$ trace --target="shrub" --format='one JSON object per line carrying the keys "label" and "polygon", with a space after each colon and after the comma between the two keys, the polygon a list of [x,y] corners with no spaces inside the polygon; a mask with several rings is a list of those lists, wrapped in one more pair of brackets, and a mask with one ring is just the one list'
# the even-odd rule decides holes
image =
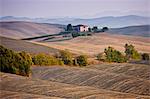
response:
{"label": "shrub", "polygon": [[95,25],[92,29],[93,32],[97,32],[98,31],[98,27],[96,26]]}
{"label": "shrub", "polygon": [[0,65],[1,63],[0,68],[0,70],[3,72],[11,73],[20,75],[25,76],[29,76],[30,71],[30,67],[32,64],[32,60],[29,54],[25,53],[27,52],[16,53],[13,51],[3,47],[4,46],[0,46]]}
{"label": "shrub", "polygon": [[80,36],[80,34],[76,32],[72,32],[72,37],[74,38]]}
{"label": "shrub", "polygon": [[106,48],[104,52],[106,56],[106,60],[104,61],[112,62],[116,62],[120,63],[125,62],[127,61],[126,57],[122,55],[122,53],[118,51],[111,47],[108,47],[107,50]]}
{"label": "shrub", "polygon": [[73,65],[72,55],[69,51],[65,50],[64,51],[60,51],[60,57],[62,61],[63,61],[65,65]]}
{"label": "shrub", "polygon": [[147,53],[143,53],[142,56],[142,60],[150,60],[149,54]]}
{"label": "shrub", "polygon": [[30,54],[27,53],[23,51],[18,54],[24,59],[22,60],[24,60],[21,66],[20,65],[21,68],[20,69],[23,76],[25,71],[25,74],[29,74],[30,73],[30,69],[29,65],[30,67],[33,63],[32,60],[32,56],[31,58]]}
{"label": "shrub", "polygon": [[92,34],[90,33],[88,33],[87,36],[92,36]]}
{"label": "shrub", "polygon": [[141,56],[138,52],[134,47],[135,46],[131,45],[125,44],[125,49],[126,57],[129,59],[140,59],[141,57]]}
{"label": "shrub", "polygon": [[87,56],[83,55],[81,55],[76,58],[77,60],[77,64],[78,62],[79,66],[84,66],[88,65]]}
{"label": "shrub", "polygon": [[52,56],[41,53],[42,54],[38,54],[36,55],[32,58],[33,60],[34,65],[41,65],[39,66],[44,65],[46,66],[51,65],[63,65],[63,62]]}
{"label": "shrub", "polygon": [[109,30],[108,27],[103,27],[101,31],[104,32]]}

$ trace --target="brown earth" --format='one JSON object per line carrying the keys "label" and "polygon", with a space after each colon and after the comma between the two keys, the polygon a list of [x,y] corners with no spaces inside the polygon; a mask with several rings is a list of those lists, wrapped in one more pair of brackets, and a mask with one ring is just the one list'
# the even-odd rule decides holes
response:
{"label": "brown earth", "polygon": [[19,76],[17,75],[4,73],[0,73],[1,77],[0,84],[0,93],[1,91],[0,98],[3,99],[14,99],[18,98],[23,99],[33,98],[44,99],[60,99],[64,98],[71,99],[133,99],[137,98],[144,99],[150,99],[150,97],[149,96],[145,96],[133,94],[129,94],[125,93],[112,91],[101,89],[85,86],[79,86],[68,84],[61,83],[49,81],[44,80],[34,79],[26,77]]}
{"label": "brown earth", "polygon": [[141,95],[145,95],[150,96],[150,68],[148,65],[134,64],[110,64],[112,65],[104,64],[100,64],[102,65],[92,66],[87,67],[89,68],[71,67],[62,67],[58,66],[46,67],[33,67],[32,72],[33,73],[32,77],[35,78],[52,81],[70,84],[73,84],[81,86],[88,86],[97,88],[101,89],[105,89],[113,91],[128,93],[136,94]]}

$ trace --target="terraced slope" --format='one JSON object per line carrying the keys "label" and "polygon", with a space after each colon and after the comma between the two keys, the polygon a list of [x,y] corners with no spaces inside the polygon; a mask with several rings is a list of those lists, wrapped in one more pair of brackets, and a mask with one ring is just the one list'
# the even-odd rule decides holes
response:
{"label": "terraced slope", "polygon": [[130,93],[141,95],[145,95],[150,96],[150,80],[148,79],[150,74],[150,73],[148,70],[146,71],[143,70],[147,69],[149,69],[150,71],[150,67],[140,67],[145,69],[142,70],[146,73],[142,73],[146,75],[138,77],[135,76],[137,75],[129,75],[131,71],[131,74],[134,73],[137,74],[139,70],[132,68],[133,70],[133,72],[131,70],[127,73],[121,73],[120,69],[116,67],[115,66],[116,70],[115,72],[109,72],[105,71],[105,67],[103,70],[92,69],[88,68],[79,68],[71,67],[73,68],[54,66],[56,67],[33,67],[32,72],[33,70],[33,74],[32,77],[44,80],[54,81],[63,83],[72,84],[83,86],[89,86],[101,89],[105,89],[113,91],[121,92]]}
{"label": "terraced slope", "polygon": [[114,73],[119,74],[123,74],[129,76],[131,76],[147,80],[150,80],[150,66],[148,65],[141,64],[137,64],[121,63],[122,64],[114,63],[109,64],[111,63],[102,63],[98,65],[96,65],[88,66],[88,68],[94,69],[102,71]]}
{"label": "terraced slope", "polygon": [[18,21],[11,21],[9,22],[0,22],[0,32],[1,30],[0,36],[8,37],[17,39],[30,37],[41,36],[39,35],[53,34],[58,33],[63,30],[63,29],[56,25],[48,24],[36,23],[32,22]]}
{"label": "terraced slope", "polygon": [[45,46],[35,43],[28,42],[26,41],[13,39],[9,38],[3,37],[0,36],[0,45],[2,45],[7,48],[11,49],[15,51],[24,51],[34,54],[39,53],[54,54],[58,53],[59,51],[59,50],[49,47]]}
{"label": "terraced slope", "polygon": [[119,35],[104,33],[100,33],[92,36],[87,36],[79,37],[69,40],[62,41],[58,42],[44,42],[45,45],[55,48],[60,49],[67,49],[74,53],[79,54],[81,54],[94,55],[104,51],[105,48],[109,46],[111,46],[120,51],[124,52],[124,46],[126,43],[133,44],[135,47],[139,52],[143,52],[150,53],[150,39],[145,37],[131,36],[123,35]]}
{"label": "terraced slope", "polygon": [[98,89],[86,86],[79,86],[67,84],[60,83],[56,82],[46,81],[35,79],[28,78],[16,75],[4,73],[0,73],[1,77],[0,84],[1,85],[0,88],[1,92],[0,97],[2,99],[10,98],[12,99],[21,98],[29,99],[27,98],[32,98],[51,99],[57,99],[61,98],[74,99],[133,99],[137,98],[144,99],[149,99],[150,97],[148,96],[143,96],[139,95],[122,93],[118,92],[105,90],[101,89]]}

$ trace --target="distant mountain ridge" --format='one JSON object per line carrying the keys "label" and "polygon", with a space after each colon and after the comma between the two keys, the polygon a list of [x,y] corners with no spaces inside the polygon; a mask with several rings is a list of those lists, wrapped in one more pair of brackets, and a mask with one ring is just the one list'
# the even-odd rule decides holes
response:
{"label": "distant mountain ridge", "polygon": [[79,24],[86,24],[90,26],[96,26],[94,25],[101,27],[107,26],[108,27],[113,28],[124,27],[128,26],[141,25],[149,25],[150,23],[150,17],[146,17],[133,15],[129,15],[127,16],[121,16],[117,17],[109,16],[105,17],[93,18],[89,19],[73,18],[52,18],[54,19],[50,18],[32,18],[22,17],[18,17],[8,16],[0,17],[0,21],[29,21],[34,22],[45,23],[62,24],[66,25],[70,23],[74,25]]}

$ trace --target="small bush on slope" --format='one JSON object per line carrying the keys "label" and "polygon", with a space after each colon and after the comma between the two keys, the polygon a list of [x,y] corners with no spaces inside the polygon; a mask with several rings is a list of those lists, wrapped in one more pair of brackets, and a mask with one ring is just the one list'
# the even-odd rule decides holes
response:
{"label": "small bush on slope", "polygon": [[3,47],[4,46],[0,46],[0,65],[1,63],[0,68],[1,72],[4,72],[16,74],[24,76],[29,76],[30,71],[30,67],[32,64],[32,60],[30,55],[24,52],[18,53],[16,53],[13,51]]}
{"label": "small bush on slope", "polygon": [[41,65],[39,66],[44,65],[46,66],[51,65],[63,65],[63,62],[60,60],[59,60],[56,58],[52,56],[44,54],[40,53],[42,54],[38,54],[34,56],[33,56],[32,60],[33,60],[34,65]]}
{"label": "small bush on slope", "polygon": [[138,52],[134,47],[134,46],[130,44],[131,45],[125,44],[125,49],[126,57],[129,59],[141,59],[141,56]]}
{"label": "small bush on slope", "polygon": [[88,63],[87,56],[85,55],[81,55],[76,58],[77,62],[79,65],[80,66],[84,66],[88,65]]}
{"label": "small bush on slope", "polygon": [[61,51],[60,53],[60,57],[62,61],[63,61],[65,65],[73,65],[73,60],[71,59],[73,59],[72,55],[69,51],[65,50],[66,51]]}

